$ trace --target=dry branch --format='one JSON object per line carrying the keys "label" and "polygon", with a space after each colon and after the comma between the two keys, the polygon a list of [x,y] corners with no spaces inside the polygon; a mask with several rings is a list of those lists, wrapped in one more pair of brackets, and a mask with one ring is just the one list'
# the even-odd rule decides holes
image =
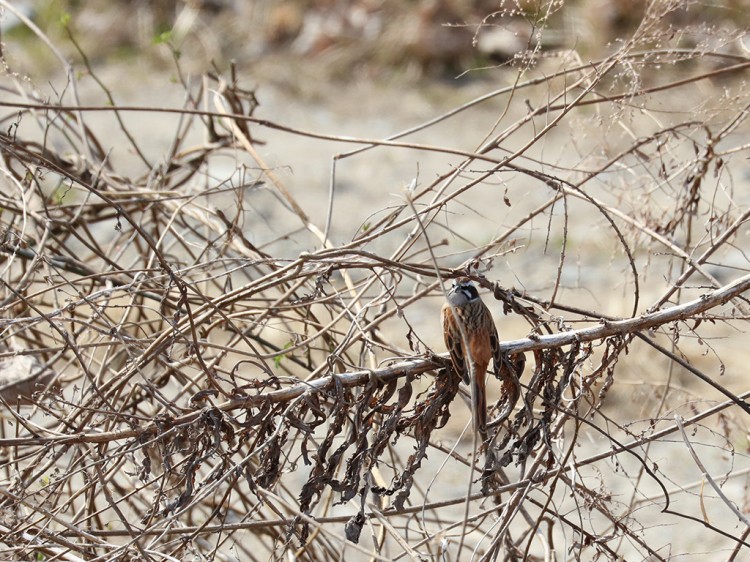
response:
{"label": "dry branch", "polygon": [[[12,373],[0,382],[0,500],[3,558],[58,557],[78,560],[219,558],[324,560],[345,557],[501,560],[666,559],[692,554],[687,536],[738,558],[750,545],[733,518],[745,519],[749,404],[744,372],[750,262],[744,230],[750,213],[746,192],[748,92],[733,81],[750,63],[733,43],[741,34],[670,26],[681,2],[649,2],[637,26],[602,59],[586,64],[572,48],[552,56],[537,36],[506,68],[513,85],[478,94],[416,125],[396,124],[386,139],[326,132],[287,119],[271,120],[235,67],[189,84],[174,52],[185,107],[120,105],[72,27],[66,28],[83,71],[111,106],[79,104],[75,69],[29,17],[20,20],[55,53],[70,84],[48,99],[6,75],[0,173],[0,371]],[[445,360],[438,326],[443,284],[466,274],[492,293],[501,336],[531,331],[529,337],[501,342],[503,354],[528,354],[519,403],[483,444],[463,438],[466,391]],[[284,163],[295,161],[295,141],[355,147],[324,163],[308,161],[289,175]],[[484,21],[530,22],[541,35],[563,5],[547,4],[536,13],[501,12]],[[432,157],[440,162],[412,179],[390,175],[390,156],[404,154],[418,167]],[[495,380],[489,379],[491,417],[509,405]],[[710,481],[711,491],[690,479],[691,457]],[[163,154],[151,149],[155,130],[170,130]],[[695,381],[731,399],[716,405]],[[172,125],[152,125],[147,139],[137,126],[142,118]],[[345,172],[358,164],[368,171],[352,180]],[[321,183],[313,173],[318,165],[331,172]],[[723,80],[712,97],[693,87],[709,88]],[[690,527],[684,538],[669,531]]]}
{"label": "dry branch", "polygon": [[[701,314],[720,306],[750,289],[750,274],[736,280],[695,300],[634,318],[621,320],[603,320],[600,325],[548,335],[501,342],[500,347],[504,354],[548,349],[596,341],[615,336],[621,337],[660,327],[666,324],[691,319],[699,319]],[[445,363],[429,359],[413,359],[378,369],[349,372],[323,377],[279,390],[253,396],[242,396],[217,404],[216,408],[225,411],[257,407],[291,401],[307,394],[318,392],[329,392],[339,385],[346,387],[362,386],[369,383],[389,383],[401,377],[412,377],[444,367]],[[151,424],[137,430],[130,431],[45,437],[41,433],[29,438],[0,439],[0,446],[90,443],[100,443],[128,439],[155,434],[157,425]],[[204,412],[200,409],[175,418],[172,423],[179,425],[194,423]],[[447,359],[447,352],[438,356]]]}

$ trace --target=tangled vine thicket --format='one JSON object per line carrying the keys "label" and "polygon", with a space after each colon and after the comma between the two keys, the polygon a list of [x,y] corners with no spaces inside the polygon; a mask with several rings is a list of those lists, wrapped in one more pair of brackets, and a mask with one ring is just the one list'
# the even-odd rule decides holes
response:
{"label": "tangled vine thicket", "polygon": [[[268,118],[237,68],[185,83],[185,107],[87,106],[78,100],[76,69],[64,60],[69,86],[52,101],[8,69],[3,78],[0,317],[0,558],[16,560],[363,559],[384,560],[636,560],[741,559],[750,553],[747,351],[748,299],[748,116],[750,92],[744,79],[750,64],[739,35],[714,29],[670,30],[667,16],[681,5],[655,0],[632,35],[599,61],[583,62],[571,51],[552,58],[535,46],[515,60],[515,81],[389,139],[340,137]],[[494,427],[488,444],[472,438],[463,386],[452,371],[440,340],[424,330],[435,325],[449,280],[468,275],[481,286],[485,302],[495,301],[503,353],[526,353],[521,395],[510,418]],[[336,208],[338,166],[381,151],[439,154],[447,160],[441,176],[407,182],[393,203],[353,228]],[[351,145],[332,160],[326,220],[318,220],[262,154],[283,151],[263,138],[270,132]],[[411,141],[448,122],[460,129],[464,114],[490,106],[497,109],[475,147]],[[174,115],[173,140],[165,154],[151,154],[130,125],[156,115]],[[123,138],[128,158],[91,124],[95,117]],[[508,402],[496,391],[491,408],[495,413]],[[347,189],[385,189],[375,182]],[[97,76],[85,58],[80,67]]]}

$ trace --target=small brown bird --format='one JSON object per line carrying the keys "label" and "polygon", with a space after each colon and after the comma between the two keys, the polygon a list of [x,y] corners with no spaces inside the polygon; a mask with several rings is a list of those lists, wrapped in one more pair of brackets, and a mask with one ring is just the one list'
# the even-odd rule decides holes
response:
{"label": "small brown bird", "polygon": [[520,394],[520,385],[517,378],[522,371],[525,360],[523,354],[517,354],[510,363],[499,350],[499,337],[491,313],[482,301],[474,284],[467,278],[458,278],[448,293],[448,302],[443,306],[441,314],[445,340],[455,372],[471,387],[472,410],[475,430],[486,440],[487,419],[486,396],[486,373],[492,358],[495,376],[503,381],[503,389],[509,404],[499,418],[493,420],[492,425],[500,423],[509,416]]}

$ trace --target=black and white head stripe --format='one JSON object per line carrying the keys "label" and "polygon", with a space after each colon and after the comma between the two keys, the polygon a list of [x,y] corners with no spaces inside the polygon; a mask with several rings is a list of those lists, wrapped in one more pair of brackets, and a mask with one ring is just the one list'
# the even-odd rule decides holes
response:
{"label": "black and white head stripe", "polygon": [[455,306],[459,306],[479,299],[478,291],[475,285],[468,279],[460,279],[455,281],[449,293],[449,301]]}

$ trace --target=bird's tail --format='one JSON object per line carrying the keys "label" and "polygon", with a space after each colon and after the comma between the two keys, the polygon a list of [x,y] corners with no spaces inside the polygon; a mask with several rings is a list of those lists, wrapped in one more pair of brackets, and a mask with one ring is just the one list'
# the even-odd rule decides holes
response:
{"label": "bird's tail", "polygon": [[482,442],[486,442],[487,436],[486,373],[486,369],[475,368],[471,376],[471,397],[473,421],[475,431],[480,435]]}

